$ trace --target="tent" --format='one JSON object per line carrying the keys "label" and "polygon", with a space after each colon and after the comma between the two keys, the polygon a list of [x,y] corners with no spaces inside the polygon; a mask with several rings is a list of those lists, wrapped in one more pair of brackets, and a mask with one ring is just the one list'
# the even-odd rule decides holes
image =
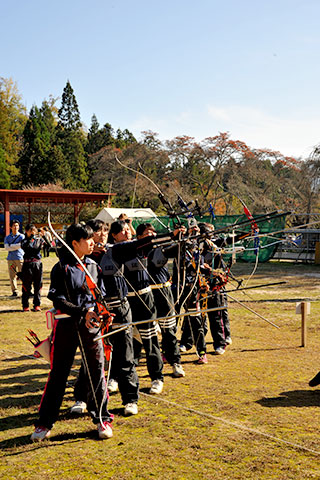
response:
{"label": "tent", "polygon": [[130,218],[141,218],[146,219],[155,218],[156,214],[149,208],[103,208],[95,218],[101,220],[106,223],[109,224],[118,219],[121,213],[126,214]]}

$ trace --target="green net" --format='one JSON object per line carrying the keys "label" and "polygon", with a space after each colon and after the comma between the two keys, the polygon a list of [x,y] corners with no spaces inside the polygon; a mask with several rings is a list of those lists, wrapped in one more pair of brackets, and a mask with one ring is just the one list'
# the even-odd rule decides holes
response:
{"label": "green net", "polygon": [[[237,246],[242,246],[246,249],[243,252],[237,253],[237,260],[241,260],[247,262],[256,262],[257,252],[259,256],[259,262],[265,262],[272,258],[278,247],[281,234],[271,235],[272,232],[276,232],[284,229],[286,220],[286,215],[275,218],[259,222],[259,234],[270,234],[259,239],[259,247],[257,251],[254,239],[250,240],[245,239],[241,242],[236,243]],[[168,216],[162,216],[147,219],[135,217],[131,220],[135,229],[140,223],[150,223],[158,233],[166,233],[169,229],[171,232],[178,221]],[[230,225],[238,224],[249,219],[244,215],[227,215],[223,216],[216,216],[214,221],[211,216],[195,217],[198,222],[203,222],[213,224],[216,230],[222,229]],[[236,233],[243,232],[251,232],[251,226],[247,225],[236,228]],[[188,218],[184,217],[180,217],[181,223],[188,227]],[[226,261],[229,256],[225,255]],[[218,235],[227,235],[228,233]]]}

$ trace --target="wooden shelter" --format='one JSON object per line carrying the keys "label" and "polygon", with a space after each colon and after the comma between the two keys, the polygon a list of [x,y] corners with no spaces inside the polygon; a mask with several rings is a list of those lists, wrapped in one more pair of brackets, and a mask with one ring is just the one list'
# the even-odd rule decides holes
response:
{"label": "wooden shelter", "polygon": [[10,234],[10,206],[13,204],[23,204],[28,206],[28,223],[31,223],[31,210],[33,205],[46,205],[49,211],[50,206],[59,204],[68,205],[73,205],[74,213],[74,222],[78,222],[80,212],[85,205],[89,203],[91,204],[96,203],[99,205],[103,202],[107,201],[109,204],[112,197],[117,194],[111,193],[72,192],[25,190],[18,190],[0,189],[0,201],[2,202],[4,211],[4,219],[5,235]]}

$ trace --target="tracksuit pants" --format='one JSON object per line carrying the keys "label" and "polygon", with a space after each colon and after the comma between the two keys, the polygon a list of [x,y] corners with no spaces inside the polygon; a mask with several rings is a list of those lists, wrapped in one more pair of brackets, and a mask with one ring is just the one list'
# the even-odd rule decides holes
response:
{"label": "tracksuit pants", "polygon": [[34,289],[33,306],[35,307],[40,306],[41,302],[41,292],[43,276],[43,266],[41,260],[37,261],[24,261],[22,268],[21,274],[22,280],[22,307],[25,308],[29,307],[29,298],[31,291],[32,284]]}
{"label": "tracksuit pants", "polygon": [[[214,349],[221,347],[225,348],[226,344],[225,339],[230,336],[230,323],[228,314],[228,310],[219,310],[221,311],[208,312],[208,316],[210,328],[211,333],[213,341]],[[223,306],[227,306],[227,297],[225,293],[221,291],[215,292],[213,296],[208,298],[208,308],[214,308]]]}
{"label": "tracksuit pants", "polygon": [[[159,321],[162,337],[162,352],[167,361],[172,365],[175,363],[181,364],[181,359],[178,341],[176,336],[177,330],[177,325],[176,318]],[[157,289],[152,289],[153,293],[157,312],[157,317],[163,317],[175,314],[174,302],[174,298],[170,287],[164,287]]]}
{"label": "tracksuit pants", "polygon": [[[97,424],[101,421],[106,422],[112,422],[112,415],[107,411],[108,396],[104,368],[104,353],[102,340],[95,342],[95,337],[100,335],[100,330],[97,328],[87,329],[83,321],[79,323],[72,318],[55,320],[52,338],[51,359],[51,368],[39,408],[39,419],[35,422],[35,426],[44,426],[50,430],[57,419],[65,391],[67,379],[73,363],[76,350],[79,345],[84,359],[86,360],[83,364],[87,365],[92,385],[89,389],[86,401],[88,410],[92,418],[93,423]],[[86,383],[91,384],[88,378]]]}
{"label": "tracksuit pants", "polygon": [[134,340],[134,355],[136,364],[138,364],[141,353],[141,348],[143,344],[144,350],[145,348],[147,367],[151,380],[163,380],[163,361],[162,361],[157,331],[157,324],[152,320],[156,318],[156,311],[152,292],[148,292],[137,296],[129,296],[129,302],[131,307],[133,322],[137,322],[140,320],[150,320],[150,322],[137,326],[141,338],[142,344],[135,339]]}

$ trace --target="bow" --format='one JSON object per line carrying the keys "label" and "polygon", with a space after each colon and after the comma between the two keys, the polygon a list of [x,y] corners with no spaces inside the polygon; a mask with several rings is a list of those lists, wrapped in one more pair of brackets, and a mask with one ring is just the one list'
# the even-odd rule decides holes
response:
{"label": "bow", "polygon": [[[160,188],[145,172],[142,167],[140,163],[139,164],[139,170],[133,168],[126,165],[120,161],[116,154],[115,155],[115,159],[119,165],[131,171],[137,175],[138,174],[147,180],[151,183],[158,193],[158,197],[166,210],[168,214],[171,218],[176,218],[178,225],[181,225],[181,221],[175,212],[170,202],[164,195]],[[170,230],[168,226],[168,230]]]}
{"label": "bow", "polygon": [[[238,199],[242,205],[244,213],[248,219],[251,225],[251,230],[254,237],[254,250],[256,257],[255,264],[253,269],[247,280],[246,284],[246,286],[254,274],[257,268],[259,259],[259,249],[260,245],[259,232],[259,228],[255,220],[255,219],[247,206],[243,200],[237,195],[233,193],[228,191],[231,195]],[[222,188],[224,192],[225,191],[227,190],[219,183],[218,182],[218,186]]]}

